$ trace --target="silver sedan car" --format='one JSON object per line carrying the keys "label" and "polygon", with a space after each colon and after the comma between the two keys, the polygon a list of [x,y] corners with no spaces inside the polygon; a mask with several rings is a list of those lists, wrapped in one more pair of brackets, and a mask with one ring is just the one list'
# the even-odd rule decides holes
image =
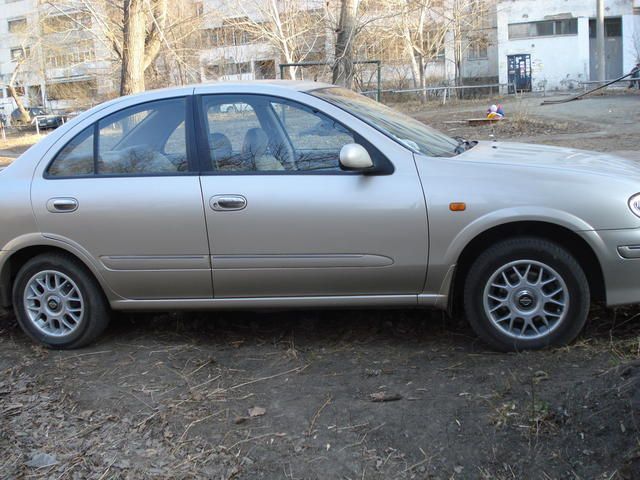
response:
{"label": "silver sedan car", "polygon": [[106,328],[111,310],[157,310],[349,307],[436,307],[450,312],[463,311],[478,335],[492,347],[502,350],[530,349],[569,343],[583,328],[593,298],[616,306],[640,301],[640,166],[609,155],[570,149],[499,142],[472,142],[448,137],[407,116],[351,91],[320,83],[271,81],[176,88],[116,99],[85,112],[46,137],[0,173],[0,306],[13,307],[21,327],[33,339],[51,348],[76,348],[92,342]]}

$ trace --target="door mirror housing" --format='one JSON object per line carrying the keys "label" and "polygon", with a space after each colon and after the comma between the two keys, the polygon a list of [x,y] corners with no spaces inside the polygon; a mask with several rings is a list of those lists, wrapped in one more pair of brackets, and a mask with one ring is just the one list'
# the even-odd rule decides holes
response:
{"label": "door mirror housing", "polygon": [[343,170],[356,171],[365,171],[373,168],[374,166],[373,162],[367,150],[361,145],[355,143],[351,143],[343,146],[340,151],[339,159],[340,165]]}

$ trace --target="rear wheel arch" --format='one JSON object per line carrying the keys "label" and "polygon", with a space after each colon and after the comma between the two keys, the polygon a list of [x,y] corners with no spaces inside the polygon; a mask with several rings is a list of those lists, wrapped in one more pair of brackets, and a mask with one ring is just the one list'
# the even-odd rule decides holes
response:
{"label": "rear wheel arch", "polygon": [[92,276],[102,290],[105,295],[107,291],[102,280],[93,268],[80,256],[69,250],[58,246],[48,245],[32,245],[17,250],[6,260],[0,273],[0,307],[9,307],[12,303],[12,290],[14,281],[21,268],[31,259],[39,255],[46,254],[56,254],[67,257],[71,261],[84,268],[88,274]]}
{"label": "rear wheel arch", "polygon": [[586,274],[593,299],[599,301],[606,301],[604,277],[600,263],[594,251],[585,239],[568,228],[553,223],[538,221],[519,221],[497,225],[479,234],[468,243],[459,255],[453,280],[450,287],[448,310],[455,315],[461,312],[464,283],[473,262],[481,253],[496,243],[509,238],[524,237],[534,237],[552,242],[564,248],[573,255]]}

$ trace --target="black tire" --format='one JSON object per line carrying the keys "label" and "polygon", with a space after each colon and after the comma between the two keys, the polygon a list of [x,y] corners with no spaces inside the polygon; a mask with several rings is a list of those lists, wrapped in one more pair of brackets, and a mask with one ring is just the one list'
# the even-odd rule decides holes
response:
{"label": "black tire", "polygon": [[[466,277],[464,287],[464,308],[467,319],[478,336],[493,348],[500,351],[517,351],[565,345],[575,339],[584,327],[590,307],[590,293],[589,286],[585,273],[575,258],[562,247],[550,241],[533,237],[517,237],[499,242],[479,255],[472,265]],[[494,274],[509,263],[528,260],[540,263],[552,268],[564,282],[568,296],[568,306],[564,318],[552,329],[539,338],[515,338],[496,325],[485,310],[484,296],[485,288]]]}
{"label": "black tire", "polygon": [[[106,328],[110,319],[110,309],[108,303],[98,283],[85,266],[71,256],[55,253],[38,255],[30,260],[19,270],[13,285],[13,306],[19,325],[28,336],[37,342],[51,349],[71,349],[83,347],[93,342]],[[53,271],[62,273],[73,281],[82,295],[83,303],[83,313],[76,327],[67,335],[59,337],[47,334],[39,329],[30,319],[24,305],[23,294],[29,282],[34,276],[43,271]]]}

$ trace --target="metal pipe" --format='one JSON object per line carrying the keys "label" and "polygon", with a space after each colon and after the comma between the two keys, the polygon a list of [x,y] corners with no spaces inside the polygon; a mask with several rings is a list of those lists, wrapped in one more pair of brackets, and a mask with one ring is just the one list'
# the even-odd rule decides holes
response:
{"label": "metal pipe", "polygon": [[597,0],[596,36],[596,60],[598,80],[601,81],[605,81],[606,70],[605,67],[605,40],[604,17],[604,0]]}
{"label": "metal pipe", "polygon": [[[498,83],[494,84],[470,85],[450,86],[446,86],[428,87],[412,89],[385,89],[381,90],[381,93],[406,93],[428,91],[451,90],[480,88],[499,87],[509,85],[506,83]],[[371,94],[377,92],[373,90],[368,91],[364,91],[360,92],[362,94]]]}
{"label": "metal pipe", "polygon": [[381,95],[382,91],[381,90],[381,63],[382,62],[378,61],[377,66],[377,85],[376,100],[381,103]]}

